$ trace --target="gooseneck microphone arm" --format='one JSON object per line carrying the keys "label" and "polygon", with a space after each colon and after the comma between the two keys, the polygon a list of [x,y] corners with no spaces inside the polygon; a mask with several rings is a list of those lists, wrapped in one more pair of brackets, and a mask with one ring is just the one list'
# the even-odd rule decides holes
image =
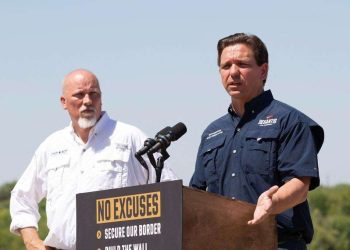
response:
{"label": "gooseneck microphone arm", "polygon": [[135,154],[136,159],[139,161],[142,166],[146,169],[147,173],[147,184],[149,181],[149,170],[148,166],[146,162],[142,157],[142,155],[146,153],[149,149],[151,147],[154,145],[155,145],[156,141],[155,140],[151,138],[147,138],[144,143],[143,149],[142,147],[139,151],[138,150]]}
{"label": "gooseneck microphone arm", "polygon": [[156,143],[155,139],[149,138],[147,138],[144,143],[144,146],[140,150],[135,153],[135,156],[142,166],[147,170],[148,170],[148,166],[147,164],[142,157],[143,154],[147,153],[147,152],[149,149],[151,147],[156,144]]}

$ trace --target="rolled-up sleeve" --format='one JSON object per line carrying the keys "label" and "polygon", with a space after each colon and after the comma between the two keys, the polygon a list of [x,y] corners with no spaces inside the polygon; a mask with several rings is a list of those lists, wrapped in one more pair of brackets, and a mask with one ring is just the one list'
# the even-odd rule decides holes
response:
{"label": "rolled-up sleeve", "polygon": [[38,223],[40,216],[38,209],[38,204],[45,195],[46,189],[41,177],[39,173],[40,165],[39,167],[40,162],[38,158],[37,154],[35,154],[26,170],[16,184],[14,188],[11,193],[10,206],[10,212],[12,220],[10,227],[10,231],[18,235],[18,229],[23,228],[29,227],[33,227],[38,228]]}

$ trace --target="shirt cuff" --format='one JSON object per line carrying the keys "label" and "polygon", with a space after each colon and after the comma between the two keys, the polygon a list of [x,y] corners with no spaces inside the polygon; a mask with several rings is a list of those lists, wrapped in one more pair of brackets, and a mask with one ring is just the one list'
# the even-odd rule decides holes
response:
{"label": "shirt cuff", "polygon": [[19,229],[31,227],[36,228],[37,231],[38,229],[38,225],[35,217],[34,217],[27,215],[17,215],[15,219],[12,220],[10,227],[10,231],[15,234],[18,235],[20,235],[19,230],[18,232]]}

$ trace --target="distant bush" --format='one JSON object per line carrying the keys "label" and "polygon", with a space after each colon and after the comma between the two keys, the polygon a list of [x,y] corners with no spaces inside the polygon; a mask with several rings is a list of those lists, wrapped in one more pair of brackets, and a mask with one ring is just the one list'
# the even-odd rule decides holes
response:
{"label": "distant bush", "polygon": [[9,183],[8,183],[1,186],[0,189],[0,201],[6,200],[10,199],[11,191],[15,185],[17,183],[14,181]]}
{"label": "distant bush", "polygon": [[[0,250],[25,250],[25,248],[20,237],[10,233],[9,229],[11,220],[9,209],[9,201],[11,192],[16,182],[12,182],[2,185],[0,188]],[[39,223],[39,236],[43,239],[47,236],[48,230],[46,224],[45,203],[45,199],[39,204],[39,209],[41,216]]]}
{"label": "distant bush", "polygon": [[312,250],[349,250],[350,248],[350,185],[343,185],[345,184],[332,187],[321,187],[309,193],[309,200],[311,212],[315,230],[314,239],[310,245],[309,249]]}

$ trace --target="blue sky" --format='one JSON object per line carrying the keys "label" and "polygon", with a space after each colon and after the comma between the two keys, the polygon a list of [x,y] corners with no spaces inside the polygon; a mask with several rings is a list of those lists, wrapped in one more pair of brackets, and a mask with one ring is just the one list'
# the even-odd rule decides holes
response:
{"label": "blue sky", "polygon": [[350,170],[348,156],[350,92],[349,81],[350,34],[348,26],[350,22],[350,3],[346,1],[222,1],[80,1],[14,1],[0,2],[0,28],[1,32],[0,61],[0,100],[2,121],[0,128],[3,133],[0,154],[2,161],[0,183],[18,179],[38,146],[50,133],[67,125],[69,121],[68,116],[60,105],[61,82],[65,74],[76,68],[88,68],[98,76],[103,93],[103,105],[112,117],[139,127],[151,137],[162,128],[183,121],[187,126],[189,132],[169,148],[171,166],[186,185],[192,174],[201,133],[209,123],[225,113],[230,99],[221,85],[216,62],[216,44],[219,38],[238,32],[256,33],[265,43],[270,53],[270,69],[266,89],[271,89],[276,98],[301,110],[324,127],[326,135],[324,145],[319,155],[319,163],[322,185],[331,185],[350,182]]}

